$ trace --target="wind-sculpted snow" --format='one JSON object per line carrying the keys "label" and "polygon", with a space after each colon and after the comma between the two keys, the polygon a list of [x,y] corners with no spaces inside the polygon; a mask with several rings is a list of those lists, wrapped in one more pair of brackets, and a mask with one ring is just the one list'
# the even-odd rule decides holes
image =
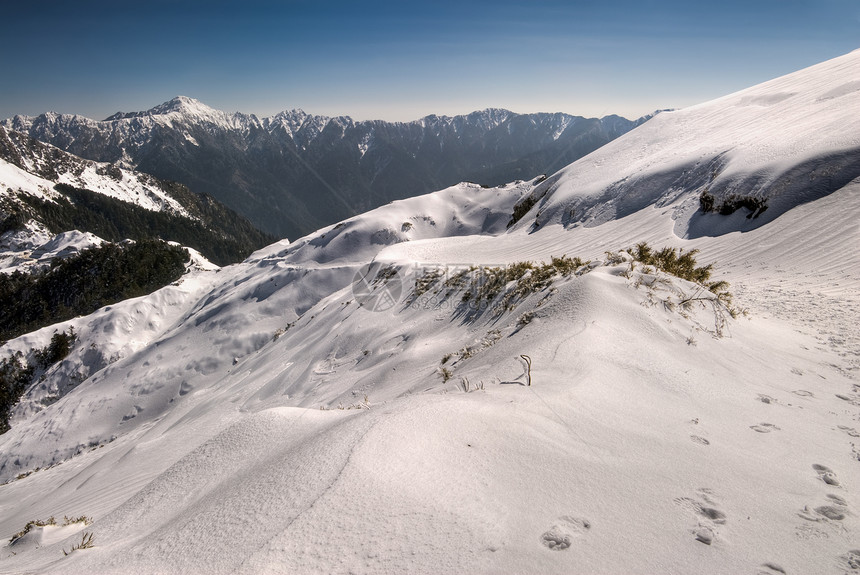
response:
{"label": "wind-sculpted snow", "polygon": [[[524,182],[497,189],[486,189],[468,183],[424,197],[396,202],[290,244],[257,252],[243,264],[207,274],[200,273],[146,297],[111,306],[91,316],[68,322],[78,333],[79,343],[74,353],[47,376],[44,383],[30,390],[15,413],[15,426],[23,437],[13,440],[16,431],[2,438],[17,444],[14,457],[0,461],[0,475],[7,479],[23,470],[57,463],[86,447],[106,443],[119,432],[127,431],[169,409],[173,400],[227,370],[237,361],[261,349],[291,322],[298,321],[325,298],[348,290],[360,266],[390,244],[436,237],[452,237],[502,231],[513,204],[532,184]],[[41,410],[60,399],[76,405],[63,408],[74,415],[60,434],[53,428],[46,434],[40,430],[51,414]],[[9,343],[1,350],[24,350],[45,345],[54,328],[47,328]],[[46,455],[47,459],[33,460],[26,446],[58,442]],[[112,388],[112,400],[107,402],[82,392],[86,387]],[[64,396],[74,388],[79,391],[71,397]]]}
{"label": "wind-sculpted snow", "polygon": [[[502,573],[852,573],[860,559],[856,465],[860,459],[860,328],[859,178],[830,189],[792,186],[786,179],[826,173],[851,176],[848,132],[813,135],[814,118],[831,130],[856,120],[844,107],[805,117],[806,107],[853,97],[845,66],[857,53],[715,103],[666,116],[656,132],[631,132],[622,159],[600,152],[548,178],[488,190],[466,184],[380,208],[292,242],[275,243],[234,266],[186,275],[182,283],[70,322],[81,337],[70,357],[46,377],[45,388],[59,390],[75,370],[83,376],[48,402],[39,386],[30,389],[10,431],[0,437],[0,532],[9,538],[32,520],[85,514],[95,521],[80,532],[0,547],[0,572],[65,573]],[[634,261],[624,249],[639,242],[698,251],[699,264],[715,263],[712,279],[730,281],[737,318],[707,288]],[[771,206],[742,233],[746,207],[730,215],[697,213],[701,188],[739,182],[759,172],[770,180],[746,180],[766,193]],[[737,128],[735,114],[758,126],[758,114],[793,102],[801,131],[747,133]],[[701,123],[698,108],[734,127],[738,145],[726,148],[716,124]],[[45,345],[48,328],[10,342],[1,352]],[[543,198],[508,230],[516,205],[531,197]],[[89,533],[95,545],[63,555]],[[714,140],[683,154],[692,141]]]}
{"label": "wind-sculpted snow", "polygon": [[[538,194],[541,200],[520,225],[527,227],[553,224],[595,226],[630,215],[646,207],[672,206],[675,234],[683,238],[750,230],[771,221],[795,206],[834,192],[860,176],[860,115],[850,111],[860,109],[860,91],[856,88],[860,70],[859,51],[716,100],[681,110],[659,113],[655,118],[559,172]],[[738,210],[728,223],[714,212],[731,212],[733,204],[751,206]],[[702,196],[711,203],[713,211],[702,217]]]}

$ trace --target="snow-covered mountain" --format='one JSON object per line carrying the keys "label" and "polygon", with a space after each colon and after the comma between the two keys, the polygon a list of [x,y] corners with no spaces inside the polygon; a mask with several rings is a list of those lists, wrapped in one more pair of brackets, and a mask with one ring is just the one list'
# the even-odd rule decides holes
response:
{"label": "snow-covered mountain", "polygon": [[[0,532],[11,538],[33,520],[44,520],[1,550],[1,572],[102,573],[463,573],[856,573],[860,499],[860,249],[860,177],[852,172],[859,154],[860,56],[858,51],[725,98],[660,116],[551,176],[487,189],[469,183],[387,205],[291,242],[278,242],[219,272],[197,272],[173,287],[10,341],[2,354],[45,345],[54,330],[74,326],[79,338],[70,356],[25,393],[10,431],[0,437]],[[633,261],[626,249],[640,242],[698,251],[700,263],[715,263],[713,279],[731,282],[737,318],[706,288]],[[47,517],[92,518],[50,525]]]}
{"label": "snow-covered mountain", "polygon": [[192,98],[178,97],[144,112],[118,113],[102,121],[52,113],[5,120],[2,125],[91,160],[112,162],[184,184],[196,191],[207,193],[246,216],[260,228],[283,237],[300,237],[320,227],[392,201],[436,190],[464,180],[494,185],[554,171],[635,127],[645,119],[634,122],[613,115],[594,120],[562,114],[516,114],[506,110],[488,109],[460,117],[430,116],[407,124],[376,121],[357,122],[348,117],[315,116],[296,109],[265,118],[215,110]]}
{"label": "snow-covered mountain", "polygon": [[154,237],[178,241],[197,249],[219,263],[231,263],[243,258],[272,238],[255,229],[250,223],[208,196],[194,193],[178,183],[160,180],[148,174],[126,169],[114,164],[86,160],[34,139],[22,133],[0,127],[0,269],[7,271],[46,264],[59,253],[71,254],[107,239],[113,241]]}
{"label": "snow-covered mountain", "polygon": [[86,189],[133,204],[152,211],[162,211],[180,216],[191,217],[182,205],[165,190],[166,184],[149,175],[121,168],[116,165],[86,160],[34,139],[22,133],[0,127],[0,160],[2,168],[0,187],[8,195],[8,190],[23,191],[42,199],[50,199],[56,196],[55,185],[60,183]]}

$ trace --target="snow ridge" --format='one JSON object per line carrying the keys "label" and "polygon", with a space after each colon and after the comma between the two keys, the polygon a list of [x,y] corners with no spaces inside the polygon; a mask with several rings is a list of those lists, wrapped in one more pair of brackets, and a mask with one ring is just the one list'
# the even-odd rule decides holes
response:
{"label": "snow ridge", "polygon": [[[539,218],[530,217],[521,225],[597,226],[636,212],[647,206],[674,206],[675,234],[686,237],[753,229],[773,220],[795,206],[833,193],[860,175],[860,115],[847,113],[860,108],[860,53],[853,53],[719,99],[677,111],[663,112],[646,123],[559,172],[540,191]],[[738,212],[730,226],[715,212]],[[708,214],[699,209],[711,207]]]}
{"label": "snow ridge", "polygon": [[[278,242],[219,272],[192,271],[180,284],[8,342],[0,353],[44,345],[54,329],[76,328],[81,343],[26,394],[10,431],[0,437],[0,531],[6,539],[34,518],[88,514],[96,546],[62,555],[81,535],[41,539],[41,545],[0,546],[6,572],[58,573],[461,572],[709,573],[714,574],[855,572],[860,561],[857,467],[860,408],[860,249],[860,176],[849,180],[856,123],[857,52],[713,103],[666,114],[551,176],[492,188],[467,183],[381,207],[290,242]],[[624,249],[639,242],[698,251],[699,264],[716,263],[712,279],[728,281],[747,317],[728,317],[707,289],[634,262]],[[773,204],[759,219],[743,206],[731,214],[708,211],[699,199],[704,187],[751,174],[832,179],[812,196],[770,183],[757,189]],[[591,261],[547,279],[533,264],[564,256]]]}

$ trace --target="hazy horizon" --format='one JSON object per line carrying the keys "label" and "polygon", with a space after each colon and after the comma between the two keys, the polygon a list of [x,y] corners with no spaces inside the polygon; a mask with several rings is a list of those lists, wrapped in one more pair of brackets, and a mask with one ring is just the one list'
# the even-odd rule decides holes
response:
{"label": "hazy horizon", "polygon": [[297,107],[316,115],[349,116],[356,120],[412,121],[432,114],[453,116],[487,108],[505,108],[518,113],[559,112],[592,117],[616,114],[633,120],[659,109],[684,107],[712,99],[852,51],[859,47],[860,7],[848,0],[736,2],[694,7],[676,1],[647,4],[626,1],[597,4],[577,2],[544,1],[525,6],[509,1],[423,4],[330,2],[323,6],[303,0],[280,2],[257,0],[237,6],[228,2],[156,1],[138,4],[39,2],[8,7],[5,36],[9,46],[0,57],[7,75],[0,89],[0,118],[48,112],[73,113],[100,120],[115,113],[147,110],[178,95],[189,96],[219,110],[267,116]]}

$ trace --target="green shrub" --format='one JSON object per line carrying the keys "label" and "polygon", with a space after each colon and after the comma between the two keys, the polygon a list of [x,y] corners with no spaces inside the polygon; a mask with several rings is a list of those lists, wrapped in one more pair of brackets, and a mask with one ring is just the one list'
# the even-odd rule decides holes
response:
{"label": "green shrub", "polygon": [[15,534],[9,539],[11,545],[19,539],[28,533],[35,527],[56,526],[56,519],[52,516],[47,520],[33,520],[28,522],[22,530]]}
{"label": "green shrub", "polygon": [[64,331],[59,333],[55,331],[48,346],[42,349],[35,350],[34,354],[39,366],[43,369],[65,358],[70,352],[77,338],[74,327],[70,327],[69,334]]}
{"label": "green shrub", "polygon": [[705,213],[716,212],[722,215],[730,215],[741,208],[745,208],[750,212],[746,218],[756,218],[768,209],[767,198],[763,198],[733,194],[728,195],[722,202],[718,204],[714,196],[707,191],[703,191],[699,198],[700,210]]}
{"label": "green shrub", "polygon": [[[730,284],[724,280],[710,281],[714,265],[698,266],[695,257],[699,253],[698,249],[685,250],[666,247],[656,252],[646,242],[641,242],[631,249],[627,250],[636,260],[647,266],[652,266],[656,269],[683,279],[699,284],[716,296],[717,301],[724,305],[729,314],[734,318],[741,312],[732,306],[733,298],[732,293],[728,291]],[[646,266],[642,273],[649,273]],[[681,304],[688,303],[690,299]]]}
{"label": "green shrub", "polygon": [[[695,257],[699,252],[698,248],[687,251],[666,247],[656,253],[647,243],[643,242],[638,244],[632,249],[628,250],[635,260],[647,266],[652,266],[657,269],[686,280],[705,285],[709,279],[713,268],[713,264],[697,267]],[[727,282],[715,282],[727,286]]]}
{"label": "green shrub", "polygon": [[75,550],[92,548],[94,546],[93,539],[93,533],[89,532],[84,532],[82,536],[81,542],[75,545],[67,552],[63,550],[65,557]]}
{"label": "green shrub", "polygon": [[35,368],[23,360],[23,355],[20,351],[15,354],[0,360],[0,435],[9,430],[9,415],[12,408],[18,401],[32,380]]}

